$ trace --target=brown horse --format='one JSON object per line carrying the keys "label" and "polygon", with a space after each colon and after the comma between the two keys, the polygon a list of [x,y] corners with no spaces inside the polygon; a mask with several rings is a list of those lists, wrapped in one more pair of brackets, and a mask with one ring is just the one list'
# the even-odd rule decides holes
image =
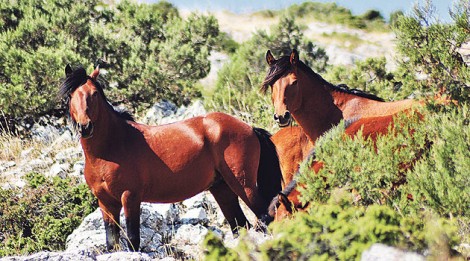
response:
{"label": "brown horse", "polygon": [[280,165],[283,178],[282,188],[284,189],[286,184],[289,184],[299,167],[299,165],[306,157],[313,148],[314,147],[313,142],[310,141],[303,130],[300,126],[291,126],[284,128],[280,129],[279,131],[272,135],[271,139],[275,146],[276,147],[279,158]]}
{"label": "brown horse", "polygon": [[108,251],[117,246],[119,242],[119,213],[123,207],[126,220],[129,250],[138,250],[140,243],[140,202],[154,202],[163,203],[178,202],[206,190],[211,192],[219,205],[233,232],[237,233],[238,227],[246,227],[250,225],[240,207],[238,197],[242,199],[258,218],[263,215],[271,199],[281,190],[281,176],[276,152],[269,135],[265,130],[254,128],[231,116],[221,113],[211,113],[203,117],[197,117],[171,124],[159,126],[148,126],[134,122],[129,114],[116,111],[106,99],[102,86],[98,80],[99,70],[98,66],[89,77],[83,68],[72,69],[67,65],[65,79],[60,88],[60,94],[67,104],[71,119],[81,136],[80,140],[85,157],[85,166],[84,173],[87,184],[98,200],[103,216],[106,232],[106,240]]}
{"label": "brown horse", "polygon": [[[292,166],[288,168],[282,167],[285,182],[288,183],[292,180],[298,165],[302,160],[297,160],[302,156],[309,155],[302,150],[306,147],[312,148],[316,139],[321,135],[337,124],[343,119],[353,123],[344,131],[348,135],[355,135],[359,129],[363,129],[364,138],[370,137],[375,140],[378,134],[386,134],[393,121],[393,116],[399,112],[408,110],[419,103],[411,99],[393,102],[385,102],[379,97],[354,89],[350,90],[342,86],[336,86],[328,82],[306,65],[300,61],[297,51],[293,50],[290,56],[285,56],[276,60],[268,49],[265,59],[270,67],[262,88],[265,93],[270,86],[272,91],[272,101],[275,108],[274,118],[282,128],[291,124],[292,115],[304,131],[298,130],[298,136],[306,135],[310,139],[295,137],[296,143],[289,140],[281,141],[281,137],[290,138],[280,134],[278,139],[274,139],[277,134],[273,135],[273,139],[280,153],[281,166]],[[301,203],[297,199],[296,182],[292,181],[274,201],[290,205],[298,209],[302,209]],[[290,146],[285,144],[298,144],[291,147],[288,152],[292,155],[297,155],[296,162],[284,163],[294,157],[284,155],[280,152],[288,150],[279,148]],[[321,161],[312,167],[318,170],[322,165]],[[292,200],[288,201],[286,195],[290,195]],[[297,202],[294,205],[287,202]]]}
{"label": "brown horse", "polygon": [[262,88],[265,93],[270,86],[272,91],[272,100],[275,110],[274,118],[281,127],[287,126],[291,123],[292,117],[297,121],[311,141],[315,141],[323,133],[339,123],[341,119],[352,120],[367,117],[376,117],[396,114],[398,112],[409,109],[418,102],[410,99],[392,102],[385,102],[379,97],[354,89],[350,90],[341,86],[336,86],[328,82],[301,61],[297,52],[293,50],[290,56],[284,56],[276,60],[268,49],[266,56],[266,60],[270,67]]}
{"label": "brown horse", "polygon": [[[264,223],[268,224],[274,220],[277,221],[281,220],[292,215],[293,211],[306,211],[309,206],[308,202],[303,204],[300,199],[300,193],[297,188],[297,186],[302,186],[302,184],[298,184],[294,177],[298,174],[298,170],[295,174],[290,176],[291,180],[287,181],[288,185],[284,187],[272,201],[268,209],[268,214],[262,218]],[[394,128],[394,115],[383,116],[366,118],[362,118],[356,121],[349,121],[345,122],[344,136],[354,137],[362,129],[362,137],[366,139],[370,138],[375,143],[379,135],[384,135]],[[306,157],[308,161],[312,161],[311,168],[315,174],[323,167],[323,162],[317,161],[315,159],[315,152],[313,148]],[[281,154],[279,154],[281,159]]]}

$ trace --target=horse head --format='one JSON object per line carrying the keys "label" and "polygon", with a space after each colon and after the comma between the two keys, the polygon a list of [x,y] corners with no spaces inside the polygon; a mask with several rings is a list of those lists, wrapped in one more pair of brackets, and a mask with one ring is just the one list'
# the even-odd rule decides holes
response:
{"label": "horse head", "polygon": [[270,68],[267,76],[263,84],[263,88],[265,89],[269,86],[271,87],[272,95],[272,101],[275,111],[274,116],[274,120],[278,123],[280,127],[284,127],[290,125],[292,121],[292,114],[290,113],[299,109],[301,104],[301,89],[298,83],[298,79],[297,66],[299,62],[299,56],[297,51],[293,50],[290,56],[286,56],[282,57],[277,60],[275,59],[269,50],[266,52],[266,60]]}
{"label": "horse head", "polygon": [[99,73],[99,66],[88,76],[83,68],[79,68],[75,70],[71,69],[70,64],[65,67],[66,79],[61,88],[62,95],[64,95],[69,107],[70,116],[75,127],[76,127],[82,138],[87,139],[93,137],[94,126],[99,116],[99,111],[104,100],[100,97],[101,89],[96,86]]}
{"label": "horse head", "polygon": [[284,190],[278,193],[278,195],[273,198],[268,208],[268,213],[261,219],[265,224],[269,224],[273,221],[279,221],[286,218],[291,217],[294,212],[302,212],[306,211],[309,205],[308,203],[304,204],[300,201],[300,192],[296,189],[297,183],[294,179],[289,184]]}

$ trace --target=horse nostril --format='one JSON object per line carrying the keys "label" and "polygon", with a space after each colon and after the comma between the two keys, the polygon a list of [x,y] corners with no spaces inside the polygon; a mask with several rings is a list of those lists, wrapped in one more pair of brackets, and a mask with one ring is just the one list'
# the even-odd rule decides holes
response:
{"label": "horse nostril", "polygon": [[274,116],[274,120],[276,121],[280,118],[279,117],[275,112]]}
{"label": "horse nostril", "polygon": [[91,137],[91,136],[93,132],[93,125],[91,121],[90,121],[85,124],[77,123],[77,127],[78,131],[80,134],[82,138],[87,138]]}
{"label": "horse nostril", "polygon": [[284,117],[285,119],[289,119],[291,116],[290,112],[288,111],[286,111]]}

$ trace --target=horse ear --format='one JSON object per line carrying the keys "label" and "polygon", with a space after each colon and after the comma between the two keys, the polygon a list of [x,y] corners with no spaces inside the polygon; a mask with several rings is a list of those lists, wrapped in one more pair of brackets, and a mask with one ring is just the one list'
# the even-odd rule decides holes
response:
{"label": "horse ear", "polygon": [[293,49],[291,54],[290,57],[290,62],[293,66],[297,66],[299,59],[299,55],[297,51],[298,50]]}
{"label": "horse ear", "polygon": [[275,61],[276,63],[276,60],[272,54],[270,50],[268,50],[266,54],[266,63],[267,61],[268,65],[272,65]]}
{"label": "horse ear", "polygon": [[99,74],[99,65],[97,65],[93,72],[90,74],[90,77],[94,80],[96,80]]}
{"label": "horse ear", "polygon": [[72,74],[73,71],[70,65],[71,64],[67,64],[65,68],[65,72],[66,76],[70,76],[68,75]]}

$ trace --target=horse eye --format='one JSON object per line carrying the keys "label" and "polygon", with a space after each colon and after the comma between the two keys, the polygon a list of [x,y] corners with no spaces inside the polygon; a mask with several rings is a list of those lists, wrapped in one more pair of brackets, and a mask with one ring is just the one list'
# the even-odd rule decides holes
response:
{"label": "horse eye", "polygon": [[292,82],[291,85],[296,85],[297,84],[297,80],[296,80]]}

